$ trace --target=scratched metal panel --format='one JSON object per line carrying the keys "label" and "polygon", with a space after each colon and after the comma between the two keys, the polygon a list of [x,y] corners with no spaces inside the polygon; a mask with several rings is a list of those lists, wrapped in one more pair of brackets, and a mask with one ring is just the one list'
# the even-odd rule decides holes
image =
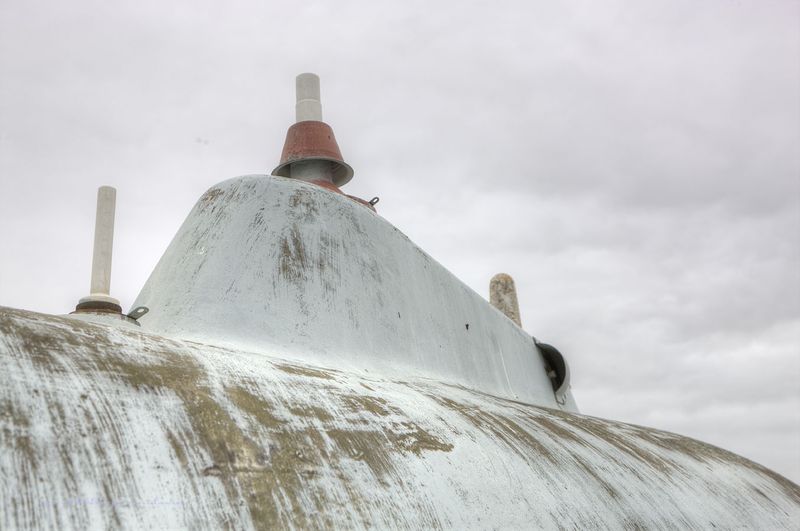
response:
{"label": "scratched metal panel", "polygon": [[368,372],[334,370],[271,356],[164,338],[144,332],[0,307],[0,528],[101,529],[110,527],[211,529],[336,528],[559,528],[744,528],[787,529],[800,519],[800,487],[755,463],[714,447],[673,434],[515,402],[426,379],[377,377]]}
{"label": "scratched metal panel", "polygon": [[[404,371],[444,379],[497,395],[558,408],[540,356],[531,337],[415,245],[382,217],[345,197],[300,181],[270,176],[243,176],[218,184],[201,197],[149,278],[135,303],[151,309],[140,321],[145,330],[256,351],[275,347],[290,356],[390,372]],[[564,409],[577,410],[570,395]]]}

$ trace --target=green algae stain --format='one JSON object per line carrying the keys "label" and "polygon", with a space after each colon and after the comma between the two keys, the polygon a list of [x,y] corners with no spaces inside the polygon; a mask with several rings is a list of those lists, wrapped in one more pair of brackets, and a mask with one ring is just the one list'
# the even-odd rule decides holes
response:
{"label": "green algae stain", "polygon": [[[49,318],[46,324],[23,318],[2,329],[18,341],[14,354],[27,358],[44,374],[63,374],[71,378],[84,376],[95,385],[104,378],[132,389],[140,396],[148,395],[178,402],[190,427],[162,426],[163,435],[177,463],[194,484],[196,495],[206,490],[203,482],[219,482],[233,511],[243,503],[255,528],[332,528],[332,515],[325,510],[337,506],[336,522],[349,521],[357,526],[369,521],[374,510],[362,491],[350,483],[358,472],[344,463],[360,460],[376,475],[399,485],[406,484],[397,454],[422,455],[426,452],[450,452],[452,445],[435,437],[417,424],[390,422],[389,412],[395,412],[384,399],[373,397],[357,399],[345,392],[325,387],[331,401],[329,409],[296,398],[294,403],[276,405],[240,378],[235,385],[218,386],[207,373],[201,359],[188,352],[182,344],[132,331],[107,331],[95,325],[69,319]],[[99,484],[107,498],[113,499],[121,485],[135,481],[131,475],[129,449],[114,421],[98,408],[103,393],[93,392],[81,398],[80,412],[64,411],[62,403],[53,397],[50,422],[58,429],[79,413],[82,424],[96,430],[88,435],[98,440],[98,431],[110,434],[102,455],[119,455],[127,471]],[[336,372],[279,363],[275,368],[292,376],[287,384],[319,390]],[[434,509],[425,501],[409,500],[411,508],[432,527],[438,526]],[[118,523],[119,514],[107,514],[109,524]],[[219,513],[219,524],[236,513]],[[141,360],[123,353],[144,352]],[[75,486],[77,469],[66,484]],[[365,413],[375,420],[364,425]],[[17,425],[26,420],[14,413]],[[74,456],[62,455],[65,463]]]}
{"label": "green algae stain", "polygon": [[349,411],[357,413],[365,411],[378,416],[386,416],[390,415],[390,407],[385,399],[379,397],[364,395],[353,395],[346,395],[342,397],[346,406]]}
{"label": "green algae stain", "polygon": [[391,437],[397,446],[402,449],[415,455],[420,456],[425,452],[450,452],[455,447],[451,444],[441,440],[415,423],[411,422],[402,422],[403,430],[393,433]]}
{"label": "green algae stain", "polygon": [[[221,482],[232,507],[240,500],[246,501],[253,524],[260,528],[283,527],[290,521],[299,525],[308,524],[297,502],[300,485],[292,479],[297,474],[289,467],[272,467],[267,461],[267,451],[244,432],[214,395],[202,366],[192,356],[177,354],[166,341],[160,351],[148,351],[150,361],[154,356],[158,363],[142,364],[124,359],[115,353],[117,348],[102,331],[77,321],[68,321],[73,329],[51,328],[44,332],[39,326],[14,330],[14,336],[22,340],[21,351],[46,372],[63,372],[61,356],[68,356],[67,351],[76,346],[76,335],[93,335],[91,342],[93,355],[70,358],[67,365],[71,370],[88,375],[101,373],[142,393],[172,393],[180,400],[192,429],[189,433],[175,433],[172,426],[163,428],[177,460],[192,474]],[[211,462],[192,465],[184,448],[191,448],[207,455]],[[288,496],[290,501],[288,510],[275,501],[282,499],[280,494]],[[259,418],[266,423],[273,422],[268,412],[259,412]],[[253,411],[252,402],[236,400]],[[116,453],[125,455],[124,448],[119,441]],[[55,417],[63,416],[63,412],[56,408],[51,411]],[[104,491],[111,496],[108,486],[103,484]],[[70,456],[64,455],[64,462],[71,462]]]}
{"label": "green algae stain", "polygon": [[327,371],[294,365],[284,364],[276,364],[274,367],[283,372],[297,376],[300,376],[316,378],[328,380],[336,380],[332,373],[336,371]]}
{"label": "green algae stain", "polygon": [[334,416],[330,414],[327,410],[317,406],[301,404],[293,406],[288,406],[288,411],[295,417],[316,420],[323,423],[326,423],[333,420]]}
{"label": "green algae stain", "polygon": [[[30,466],[32,472],[36,473],[38,466],[38,461],[36,453],[30,433],[31,427],[29,417],[24,413],[11,401],[4,400],[0,402],[0,435],[3,441],[9,441],[16,452],[20,453],[23,457],[25,462]],[[23,480],[27,482],[30,478],[24,475]]]}
{"label": "green algae stain", "polygon": [[267,400],[256,395],[241,386],[230,386],[225,388],[225,392],[236,406],[258,420],[262,426],[273,429],[279,428],[286,423],[277,417],[273,412],[274,408]]}
{"label": "green algae stain", "polygon": [[447,408],[458,413],[474,427],[506,445],[516,454],[531,465],[540,466],[538,457],[543,457],[556,464],[556,459],[552,452],[532,435],[509,416],[491,413],[441,396],[429,395],[434,401]]}

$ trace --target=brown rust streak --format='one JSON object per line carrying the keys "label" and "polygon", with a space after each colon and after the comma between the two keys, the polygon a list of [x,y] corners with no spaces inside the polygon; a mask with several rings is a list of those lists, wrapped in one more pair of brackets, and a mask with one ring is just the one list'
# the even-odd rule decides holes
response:
{"label": "brown rust streak", "polygon": [[[543,457],[553,463],[558,463],[552,452],[511,418],[500,415],[496,415],[480,409],[466,405],[444,397],[429,394],[428,396],[445,407],[458,413],[471,424],[483,432],[502,442],[523,459],[530,464],[539,467],[538,457]],[[533,450],[533,454],[525,450]]]}
{"label": "brown rust streak", "polygon": [[385,399],[378,397],[363,395],[343,395],[342,398],[344,403],[349,411],[357,413],[365,411],[378,416],[386,416],[390,415],[390,407]]}
{"label": "brown rust streak", "polygon": [[290,230],[289,236],[283,235],[280,240],[279,273],[285,279],[293,283],[298,283],[307,278],[310,261],[298,227],[295,224]]}
{"label": "brown rust streak", "polygon": [[330,380],[335,380],[334,373],[337,371],[316,369],[307,367],[285,364],[275,364],[274,367],[281,371],[292,375],[316,378]]}
{"label": "brown rust streak", "polygon": [[[252,520],[256,525],[270,528],[286,525],[287,513],[275,503],[274,491],[282,485],[281,479],[291,479],[295,474],[293,469],[283,466],[267,466],[266,451],[241,428],[217,399],[207,383],[207,379],[203,369],[190,358],[165,351],[159,353],[164,363],[156,366],[142,366],[117,359],[110,363],[108,369],[120,375],[125,382],[140,390],[161,389],[172,391],[180,398],[192,427],[191,434],[182,434],[208,453],[210,461],[200,466],[201,472],[216,471],[205,475],[219,478],[230,501],[243,498],[248,506]],[[300,508],[298,494],[294,484],[289,484],[281,492],[287,496],[292,520],[310,525]],[[259,416],[259,420],[268,421],[268,411]],[[180,460],[180,454],[176,452],[176,457]]]}
{"label": "brown rust streak", "polygon": [[21,453],[34,471],[37,467],[36,453],[34,449],[30,435],[30,421],[28,417],[15,407],[15,403],[5,400],[0,403],[0,418],[2,429],[2,434],[3,440],[12,441],[16,450]]}
{"label": "brown rust streak", "polygon": [[[30,433],[30,420],[27,415],[18,409],[13,402],[3,400],[0,405],[0,448],[11,451],[12,460],[14,464],[15,474],[20,480],[22,492],[34,492],[36,488],[34,485],[39,475],[39,462]],[[20,498],[19,501],[13,494],[11,498],[12,506],[13,521],[24,522],[21,515],[25,513],[20,506],[28,506],[29,499]],[[14,459],[15,455],[21,458]]]}
{"label": "brown rust streak", "polygon": [[[779,474],[743,457],[706,443],[687,437],[650,428],[597,418],[498,398],[457,386],[458,389],[490,398],[495,404],[511,408],[524,415],[526,419],[536,423],[554,435],[596,451],[603,451],[589,439],[582,437],[567,427],[579,429],[600,441],[604,441],[624,453],[646,463],[662,473],[668,473],[683,469],[669,457],[677,455],[694,459],[701,463],[716,462],[745,468],[768,477],[773,481],[785,495],[800,504],[800,487]],[[612,460],[618,465],[624,467],[636,475],[640,474],[636,467],[631,464]],[[659,449],[658,454],[633,441],[634,438]]]}
{"label": "brown rust streak", "polygon": [[709,444],[668,432],[663,432],[643,427],[632,425],[622,425],[626,430],[630,430],[632,434],[640,439],[669,452],[678,452],[682,455],[687,455],[702,462],[714,461],[739,466],[764,475],[774,481],[789,498],[800,504],[800,487],[779,474],[759,464],[731,452]]}
{"label": "brown rust streak", "polygon": [[[300,411],[302,418],[315,418],[322,426],[322,432],[309,425],[299,430],[275,415],[273,405],[243,387],[227,388],[227,393],[238,408],[247,413],[262,427],[266,427],[277,450],[270,453],[270,460],[274,465],[297,468],[299,462],[304,469],[300,476],[286,478],[282,481],[292,481],[304,478],[308,480],[316,475],[315,469],[322,464],[345,458],[364,463],[374,475],[384,484],[401,481],[402,475],[396,468],[396,462],[392,452],[411,453],[420,456],[427,451],[438,451],[449,452],[453,448],[451,444],[441,441],[416,424],[408,422],[371,429],[353,429],[348,422],[345,427],[337,427],[334,421],[340,426],[347,420],[343,418],[334,419],[327,411],[320,408],[304,408]],[[314,500],[320,510],[334,502],[323,495]],[[352,395],[332,395],[332,398],[351,404]],[[301,483],[293,486],[299,490],[305,486]],[[288,408],[291,414],[298,406]],[[359,503],[354,503],[360,514]]]}
{"label": "brown rust streak", "polygon": [[166,437],[171,447],[181,466],[185,468],[189,468],[189,461],[186,455],[186,452],[183,445],[180,441],[179,437],[174,434],[171,430],[167,429],[165,432]]}
{"label": "brown rust streak", "polygon": [[389,441],[383,432],[371,430],[359,430],[334,428],[325,431],[325,433],[338,449],[350,458],[365,463],[378,479],[384,480],[388,477],[396,475],[394,463],[388,452],[386,451]]}
{"label": "brown rust streak", "polygon": [[[13,312],[0,307],[0,331],[7,337],[13,338],[17,344],[11,344],[11,350],[7,353],[14,357],[23,355],[46,372],[53,374],[67,374],[70,370],[69,365],[63,364],[58,358],[57,353],[67,347],[74,348],[80,345],[81,337],[95,339],[95,334],[81,326],[77,327],[74,334],[66,334],[62,329],[56,328],[54,334],[41,334],[37,331],[23,326],[22,322],[12,321]],[[65,476],[63,482],[67,492],[79,492],[75,469],[79,464],[79,459],[75,454],[76,448],[71,439],[67,437],[57,437],[55,447],[63,463]],[[49,393],[41,393],[41,397],[44,401],[44,407],[56,433],[67,433],[74,428],[62,402],[55,396]],[[82,404],[77,410],[81,410],[86,421],[85,427],[88,431],[81,434],[85,436],[90,434],[92,438],[92,447],[100,458],[105,457],[105,449],[97,434],[107,431],[112,440],[119,445],[118,434],[103,429],[107,426],[98,425],[97,421]],[[114,479],[107,476],[99,476],[97,481],[106,499],[102,509],[109,511],[103,515],[116,523],[120,522],[117,507],[111,494]],[[26,434],[18,439],[17,449],[34,472],[40,468],[39,457],[31,443],[30,436]],[[29,491],[35,490],[31,485],[39,473],[31,475],[21,474],[24,483],[29,485]],[[55,516],[60,523],[63,516],[57,507]],[[127,466],[125,452],[121,452],[123,467]],[[107,419],[101,415],[98,420],[102,421]],[[40,395],[35,389],[33,395]],[[79,505],[76,510],[83,509]],[[83,445],[77,447],[82,450]]]}
{"label": "brown rust streak", "polygon": [[[29,354],[30,359],[46,371],[61,372],[59,357],[66,354],[65,347],[80,347],[78,337],[85,335],[93,336],[89,343],[103,356],[74,357],[69,362],[80,371],[89,374],[99,371],[144,393],[170,391],[180,399],[192,428],[191,434],[177,434],[170,432],[168,439],[178,460],[183,462],[187,456],[181,451],[180,436],[195,440],[190,445],[204,449],[212,462],[204,464],[204,469],[219,469],[219,476],[229,500],[245,499],[254,524],[261,528],[284,527],[290,522],[301,527],[328,526],[322,514],[310,521],[300,505],[301,487],[296,469],[289,464],[290,457],[273,458],[268,464],[265,459],[266,451],[242,430],[215,397],[208,384],[205,372],[194,358],[176,353],[167,340],[159,340],[160,352],[150,352],[158,358],[158,363],[145,366],[114,356],[115,347],[98,327],[69,319],[67,328],[52,327],[45,333],[38,327],[26,327],[26,321],[19,321],[13,330],[4,330],[23,342],[23,351]],[[257,415],[258,420],[268,427],[276,421],[261,404],[246,400],[242,391],[234,391],[232,400],[246,412]],[[289,503],[288,512],[276,504],[275,492],[277,488]],[[64,462],[72,462],[71,456],[64,455]],[[121,447],[116,451],[125,454]],[[61,415],[56,408],[55,415]]]}
{"label": "brown rust streak", "polygon": [[291,213],[294,219],[288,234],[282,235],[279,244],[280,253],[279,260],[279,272],[282,277],[291,283],[298,284],[307,279],[309,271],[314,262],[308,252],[301,236],[300,223],[306,224],[314,220],[318,214],[318,207],[312,194],[308,190],[299,189],[290,196],[289,203],[292,208]]}
{"label": "brown rust streak", "polygon": [[211,188],[205,193],[201,197],[198,202],[199,210],[204,210],[215,203],[218,197],[219,197],[225,193],[222,189],[216,188]]}
{"label": "brown rust streak", "polygon": [[[539,466],[535,456],[543,456],[556,466],[563,466],[563,459],[570,459],[598,484],[611,499],[619,499],[621,494],[588,463],[578,454],[571,450],[569,445],[558,444],[563,455],[559,458],[530,432],[519,423],[523,421],[537,424],[554,441],[564,440],[600,452],[598,447],[590,443],[587,439],[560,425],[558,421],[547,417],[545,412],[537,408],[520,403],[506,403],[501,405],[512,408],[507,414],[493,413],[439,396],[429,395],[433,399],[443,405],[459,413],[474,426],[503,442],[529,464]],[[573,414],[570,418],[572,425],[576,419],[581,423],[578,427],[584,430],[595,428],[591,433],[609,442],[615,447],[639,459],[662,466],[662,461],[655,458],[652,454],[626,443],[622,437],[607,430],[599,430],[590,419],[587,423]],[[513,420],[513,413],[523,414],[523,419]],[[533,455],[523,450],[525,447],[535,451]],[[616,464],[632,469],[621,462]]]}
{"label": "brown rust streak", "polygon": [[333,420],[335,418],[326,410],[317,406],[300,404],[293,406],[288,406],[288,411],[296,417],[315,419],[323,423]]}
{"label": "brown rust streak", "polygon": [[[118,348],[101,327],[69,319],[47,317],[48,329],[43,329],[27,312],[11,326],[0,311],[0,330],[24,343],[17,353],[31,360],[45,373],[79,372],[88,375],[102,374],[141,393],[156,394],[171,393],[180,400],[192,429],[176,432],[173,426],[162,426],[167,442],[194,485],[209,481],[220,481],[232,508],[243,500],[256,527],[332,527],[332,522],[323,508],[342,504],[342,500],[331,500],[329,490],[314,484],[319,467],[338,469],[338,462],[349,459],[364,461],[375,474],[402,485],[404,474],[395,468],[399,462],[390,454],[409,453],[418,456],[431,451],[450,451],[453,447],[412,423],[396,425],[386,422],[376,424],[374,430],[352,429],[361,416],[347,419],[336,418],[320,408],[297,403],[306,418],[316,417],[320,424],[290,424],[278,415],[269,400],[241,385],[226,386],[222,396],[214,392],[204,368],[195,357],[181,353],[181,346],[163,338],[140,336],[141,346],[148,354],[146,364],[119,357]],[[335,379],[329,372],[286,364],[275,366],[284,373],[329,381]],[[336,473],[351,496],[346,506],[354,508],[365,521],[369,521],[370,508],[362,507],[364,494],[349,488],[341,470]],[[429,528],[438,525],[433,509],[426,502],[409,500],[411,509],[425,518]],[[334,393],[331,398],[346,410],[354,406],[353,398]],[[384,419],[381,399],[373,399],[369,404],[379,419]],[[233,418],[226,400],[244,414],[245,424]],[[122,454],[124,443],[117,436],[108,452]],[[60,403],[54,402],[53,415],[66,417]],[[75,356],[70,353],[81,350],[92,352],[92,356]],[[195,465],[196,458],[206,455],[207,461]],[[138,332],[114,331],[125,335],[138,336]],[[121,485],[134,478],[117,477]],[[86,399],[88,403],[101,399],[94,396]],[[344,422],[340,429],[330,425]],[[100,426],[100,431],[107,431],[109,426]],[[317,509],[309,512],[309,503]]]}
{"label": "brown rust streak", "polygon": [[667,457],[657,454],[638,444],[618,431],[615,426],[595,418],[575,415],[571,420],[571,425],[611,445],[620,451],[650,466],[661,473],[670,473],[675,470],[683,470],[682,466]]}
{"label": "brown rust streak", "polygon": [[402,430],[391,432],[390,439],[400,448],[406,451],[413,453],[418,456],[422,455],[422,451],[431,451],[450,452],[453,448],[452,444],[442,441],[413,422],[401,422]]}
{"label": "brown rust streak", "polygon": [[[628,425],[616,423],[592,417],[539,406],[534,406],[515,401],[508,401],[492,397],[492,401],[498,405],[508,407],[521,414],[529,421],[535,423],[558,438],[562,437],[574,443],[596,451],[603,450],[590,440],[575,433],[564,426],[568,425],[592,436],[595,440],[607,443],[616,449],[630,456],[651,466],[662,473],[668,473],[674,470],[682,470],[681,466],[669,459],[646,449],[629,441],[618,429]],[[635,467],[628,466],[621,462],[617,462],[637,475]],[[559,427],[559,421],[565,425]]]}
{"label": "brown rust streak", "polygon": [[[241,476],[252,477],[254,481],[250,485],[250,498],[264,504],[265,499],[280,498],[282,494],[290,497],[292,513],[290,521],[301,527],[318,526],[330,527],[333,523],[320,509],[331,501],[323,489],[309,488],[321,460],[328,456],[322,451],[322,441],[318,433],[312,427],[301,430],[290,430],[287,422],[276,415],[273,405],[264,398],[241,386],[226,387],[226,393],[236,407],[247,414],[257,428],[268,431],[270,444],[264,449],[248,439],[254,459],[237,467],[235,472]],[[307,520],[301,504],[302,495],[310,499],[317,509],[316,513],[322,520]],[[288,521],[281,521],[282,526],[287,525]]]}
{"label": "brown rust streak", "polygon": [[289,204],[292,208],[291,214],[306,223],[314,221],[318,215],[319,211],[317,201],[310,190],[303,188],[299,188],[289,197]]}
{"label": "brown rust streak", "polygon": [[[526,418],[536,424],[547,432],[550,433],[555,441],[566,441],[598,451],[598,449],[570,430],[549,418],[543,415],[527,415]],[[571,451],[569,445],[561,445],[571,456],[574,461],[582,470],[596,481],[604,490],[608,495],[614,499],[618,499],[620,496],[619,492],[596,471],[593,465],[575,452]]]}

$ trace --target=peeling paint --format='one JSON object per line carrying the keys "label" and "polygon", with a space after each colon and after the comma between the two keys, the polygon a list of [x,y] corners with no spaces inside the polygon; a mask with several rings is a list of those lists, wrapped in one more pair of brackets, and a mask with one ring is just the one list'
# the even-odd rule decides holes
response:
{"label": "peeling paint", "polygon": [[279,358],[161,337],[153,334],[0,307],[0,483],[0,528],[79,528],[137,527],[210,529],[295,528],[677,528],[790,527],[800,516],[800,487],[761,466],[723,450],[678,435],[521,403],[425,379],[405,378],[400,381],[311,365]]}
{"label": "peeling paint", "polygon": [[350,366],[383,372],[400,368],[416,376],[426,376],[500,396],[577,412],[577,407],[569,393],[563,405],[557,402],[534,340],[383,219],[345,197],[301,181],[272,176],[244,176],[220,183],[204,194],[185,221],[134,303],[151,310],[138,321],[144,331],[211,344],[222,344],[257,352],[276,349],[288,358],[318,361],[334,367]]}
{"label": "peeling paint", "polygon": [[327,380],[334,380],[333,371],[329,370],[325,370],[287,364],[280,364],[275,367],[281,371],[298,376],[302,376]]}

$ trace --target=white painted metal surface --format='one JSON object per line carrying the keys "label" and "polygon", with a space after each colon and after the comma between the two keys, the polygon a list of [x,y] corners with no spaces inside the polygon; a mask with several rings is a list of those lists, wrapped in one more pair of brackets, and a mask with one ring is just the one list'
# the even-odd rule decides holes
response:
{"label": "white painted metal surface", "polygon": [[541,357],[531,337],[375,213],[341,195],[299,181],[273,176],[245,176],[226,181],[210,189],[196,204],[139,295],[133,306],[147,306],[151,311],[139,320],[145,331],[259,352],[273,352],[335,368],[350,367],[396,377],[411,375],[424,376],[527,403],[577,411],[572,395],[567,391],[563,405],[556,400]]}
{"label": "white painted metal surface", "polygon": [[800,519],[800,488],[781,476],[726,451],[673,434],[520,403],[421,378],[382,377],[366,370],[335,370],[281,358],[281,351],[267,349],[256,353],[164,338],[144,332],[0,307],[0,529],[364,529],[792,529]]}

